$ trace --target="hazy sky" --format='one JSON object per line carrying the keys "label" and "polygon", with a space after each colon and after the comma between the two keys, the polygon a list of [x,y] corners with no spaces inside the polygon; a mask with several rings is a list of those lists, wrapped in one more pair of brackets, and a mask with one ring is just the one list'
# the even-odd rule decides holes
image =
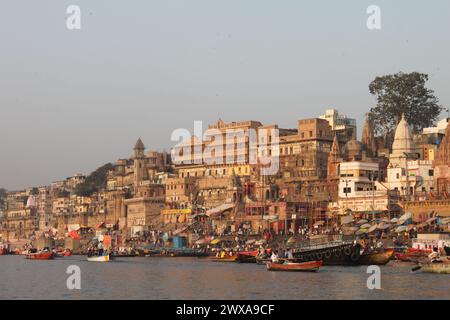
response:
{"label": "hazy sky", "polygon": [[[430,74],[429,88],[434,89],[442,104],[450,107],[450,1],[380,1],[220,0],[161,0],[157,1],[39,0],[0,0],[0,187],[11,189],[47,184],[79,172],[88,173],[103,164],[121,157],[128,157],[137,138],[141,136],[147,148],[160,150],[171,147],[170,134],[176,128],[193,129],[193,120],[203,120],[206,125],[221,117],[224,121],[257,120],[266,124],[277,123],[283,127],[295,128],[297,119],[320,116],[328,106],[356,118],[361,127],[364,115],[375,102],[368,92],[368,85],[375,76],[389,73],[417,71]],[[381,7],[382,27],[381,31],[369,31],[366,26],[366,9],[371,3]],[[66,9],[71,3],[81,7],[81,30],[69,31],[66,27]]]}

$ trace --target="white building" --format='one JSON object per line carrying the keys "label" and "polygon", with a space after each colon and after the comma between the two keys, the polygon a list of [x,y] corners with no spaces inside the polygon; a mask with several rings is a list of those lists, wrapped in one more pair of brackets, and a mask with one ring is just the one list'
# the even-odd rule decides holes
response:
{"label": "white building", "polygon": [[431,160],[415,160],[413,161],[407,161],[405,166],[389,167],[387,171],[387,178],[389,189],[399,191],[402,196],[409,195],[413,196],[422,192],[432,192],[434,189],[434,184],[433,180],[434,172]]}
{"label": "white building", "polygon": [[349,132],[352,134],[348,138],[348,140],[357,138],[357,124],[356,119],[349,118],[345,115],[340,114],[336,109],[327,109],[324,115],[319,116],[320,120],[321,119],[327,120],[333,131]]}
{"label": "white building", "polygon": [[412,196],[419,192],[429,192],[433,190],[433,179],[434,173],[431,160],[419,160],[420,154],[414,143],[412,135],[408,124],[402,114],[402,118],[397,126],[391,153],[389,157],[390,162],[387,169],[387,184],[389,189],[399,191],[401,196]]}
{"label": "white building", "polygon": [[382,212],[388,211],[391,204],[393,204],[392,195],[384,184],[378,180],[383,180],[379,167],[379,162],[361,161],[354,161],[352,162],[344,162],[340,164],[339,198],[338,203],[342,213],[348,210],[359,213]]}
{"label": "white building", "polygon": [[441,120],[437,123],[437,126],[433,127],[424,128],[423,130],[423,134],[440,134],[444,135],[448,124],[448,122],[446,118]]}

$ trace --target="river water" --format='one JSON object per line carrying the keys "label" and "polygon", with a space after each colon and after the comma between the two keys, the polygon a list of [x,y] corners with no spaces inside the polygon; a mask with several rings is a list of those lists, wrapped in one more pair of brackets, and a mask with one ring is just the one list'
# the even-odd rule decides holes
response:
{"label": "river water", "polygon": [[[109,263],[99,263],[87,262],[83,256],[75,256],[47,261],[29,261],[20,256],[0,256],[0,299],[229,299],[353,299],[450,299],[450,275],[432,274],[410,271],[413,265],[392,261],[387,265],[381,267],[381,290],[369,290],[366,285],[369,275],[365,266],[348,267],[340,266],[324,266],[316,273],[268,272],[263,265],[213,262],[200,258],[121,258]],[[68,290],[66,283],[69,276],[66,271],[69,265],[78,265],[81,271],[81,290]]]}

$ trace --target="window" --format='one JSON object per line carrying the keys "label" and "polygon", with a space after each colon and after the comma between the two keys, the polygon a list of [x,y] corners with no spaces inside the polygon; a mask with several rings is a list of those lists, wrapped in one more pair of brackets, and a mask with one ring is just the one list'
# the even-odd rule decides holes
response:
{"label": "window", "polygon": [[428,172],[428,174],[430,177],[434,176],[434,170],[432,169],[431,168]]}
{"label": "window", "polygon": [[343,189],[343,193],[347,194],[350,193],[351,193],[351,187],[344,187]]}

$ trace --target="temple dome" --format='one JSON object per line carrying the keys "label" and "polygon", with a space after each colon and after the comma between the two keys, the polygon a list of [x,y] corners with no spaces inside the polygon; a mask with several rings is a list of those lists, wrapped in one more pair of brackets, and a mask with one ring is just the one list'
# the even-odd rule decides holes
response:
{"label": "temple dome", "polygon": [[348,161],[357,161],[362,159],[362,155],[365,150],[365,146],[360,142],[353,138],[345,144],[345,155]]}
{"label": "temple dome", "polygon": [[414,150],[414,145],[412,135],[408,123],[406,122],[404,114],[402,114],[402,119],[398,124],[395,133],[392,149],[392,155],[404,156],[404,153],[410,153]]}
{"label": "temple dome", "polygon": [[139,150],[144,150],[145,148],[145,147],[141,139],[142,138],[139,138],[136,143],[134,149]]}
{"label": "temple dome", "polygon": [[345,146],[345,151],[348,153],[361,153],[364,149],[364,145],[360,142],[355,139],[351,139],[353,140],[348,141]]}

